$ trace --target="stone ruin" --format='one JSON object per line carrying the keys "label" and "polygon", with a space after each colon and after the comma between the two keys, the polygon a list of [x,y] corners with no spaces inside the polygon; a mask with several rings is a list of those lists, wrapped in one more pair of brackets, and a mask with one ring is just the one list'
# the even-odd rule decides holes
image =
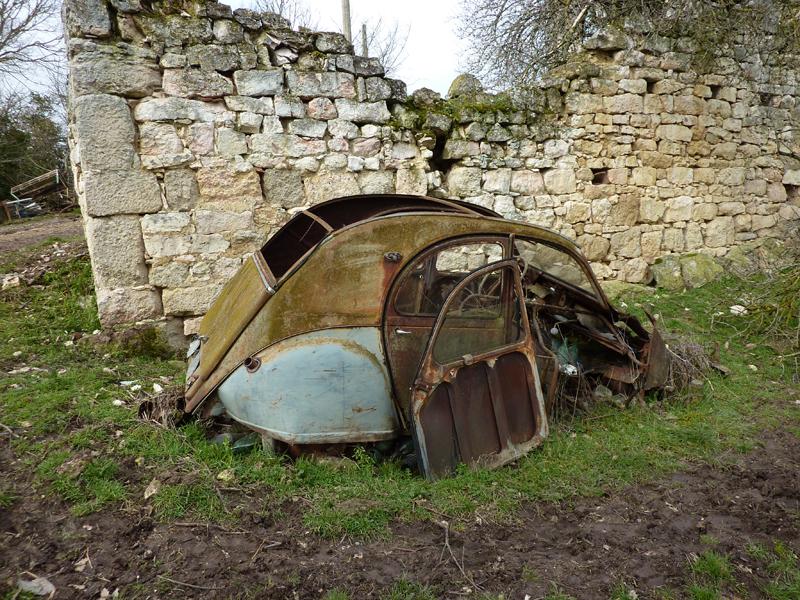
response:
{"label": "stone ruin", "polygon": [[426,89],[407,96],[405,83],[385,77],[379,60],[355,56],[351,45],[341,34],[292,30],[280,16],[227,7],[214,1],[116,0],[66,0],[64,14],[70,69],[70,139],[74,172],[94,274],[100,318],[105,326],[151,320],[166,322],[190,335],[226,280],[237,270],[242,260],[299,209],[334,197],[362,193],[409,193],[461,199],[492,208],[510,219],[521,219],[555,229],[579,244],[599,277],[647,284],[658,258],[686,253],[724,258],[734,247],[786,236],[800,224],[800,168],[798,78],[794,60],[766,64],[744,44],[718,50],[711,64],[700,69],[692,40],[667,38],[641,31],[607,31],[592,37],[570,63],[552,73],[524,102],[484,92],[474,77],[459,76],[445,99]]}

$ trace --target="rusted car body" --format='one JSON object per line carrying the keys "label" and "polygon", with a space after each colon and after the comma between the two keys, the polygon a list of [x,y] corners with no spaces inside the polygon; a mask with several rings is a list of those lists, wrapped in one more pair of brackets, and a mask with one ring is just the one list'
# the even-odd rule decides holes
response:
{"label": "rusted car body", "polygon": [[298,213],[257,252],[247,258],[202,321],[199,334],[190,347],[185,411],[211,415],[224,413],[270,439],[295,447],[373,442],[412,435],[421,471],[430,479],[450,474],[458,464],[496,466],[510,462],[541,442],[548,435],[548,414],[569,386],[603,385],[613,392],[630,396],[661,385],[665,378],[665,347],[657,332],[648,333],[636,319],[614,310],[575,244],[554,232],[521,222],[503,219],[493,211],[465,203],[416,196],[370,195],[335,199]]}

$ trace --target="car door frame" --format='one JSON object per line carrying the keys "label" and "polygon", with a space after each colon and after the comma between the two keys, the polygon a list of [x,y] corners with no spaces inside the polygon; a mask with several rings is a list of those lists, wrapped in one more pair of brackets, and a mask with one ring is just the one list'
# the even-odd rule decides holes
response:
{"label": "car door frame", "polygon": [[[438,387],[454,381],[462,369],[484,362],[488,368],[488,386],[500,447],[498,452],[482,456],[471,464],[478,466],[492,468],[508,463],[527,453],[530,449],[541,444],[549,432],[545,403],[536,362],[535,342],[525,307],[518,262],[513,258],[491,263],[472,271],[457,284],[447,297],[437,317],[422,358],[412,392],[409,418],[421,472],[429,479],[435,479],[450,473],[434,472],[428,460],[426,435],[422,421],[422,411]],[[442,365],[435,358],[434,348],[443,328],[451,304],[461,291],[474,280],[496,271],[508,269],[514,273],[511,299],[505,294],[505,309],[509,309],[514,301],[519,302],[519,314],[522,339],[475,355],[468,354]],[[508,423],[501,420],[502,412],[496,391],[497,385],[494,368],[499,358],[517,353],[523,356],[526,368],[527,394],[530,401],[535,430],[530,438],[521,443],[512,443],[508,431]],[[454,428],[458,428],[454,415]],[[453,398],[448,395],[452,407]]]}

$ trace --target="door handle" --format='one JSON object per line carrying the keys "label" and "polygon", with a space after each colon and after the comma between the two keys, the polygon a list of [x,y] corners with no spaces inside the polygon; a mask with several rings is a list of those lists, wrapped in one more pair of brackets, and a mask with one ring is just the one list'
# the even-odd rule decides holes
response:
{"label": "door handle", "polygon": [[396,334],[401,335],[406,335],[411,333],[410,331],[399,328],[397,328],[394,330]]}

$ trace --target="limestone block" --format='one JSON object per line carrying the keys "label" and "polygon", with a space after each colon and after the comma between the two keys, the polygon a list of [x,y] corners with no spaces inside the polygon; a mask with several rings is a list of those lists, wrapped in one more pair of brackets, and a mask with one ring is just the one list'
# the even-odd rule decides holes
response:
{"label": "limestone block", "polygon": [[311,72],[289,71],[286,76],[288,89],[292,95],[303,98],[323,97],[334,98],[346,98],[351,99],[356,97],[355,82],[354,76],[348,73],[335,72]]}
{"label": "limestone block", "polygon": [[334,104],[329,98],[321,97],[310,100],[307,107],[307,116],[313,119],[326,120],[336,119],[338,117],[338,113]]}
{"label": "limestone block", "polygon": [[733,244],[734,240],[735,231],[733,218],[729,216],[720,216],[708,222],[706,226],[704,238],[705,245],[711,248],[725,247]]}
{"label": "limestone block", "polygon": [[141,230],[143,234],[181,232],[189,223],[189,213],[185,212],[174,212],[170,213],[160,213],[144,215],[141,219]]}
{"label": "limestone block", "polygon": [[[357,156],[364,157],[374,156],[380,152],[382,145],[380,139],[373,137],[368,138],[357,138],[353,141],[352,148],[352,153]],[[393,149],[393,157],[395,152],[397,149],[397,144]],[[415,156],[416,152],[413,153],[411,157]]]}
{"label": "limestone block", "polygon": [[595,94],[583,93],[576,93],[568,93],[565,98],[565,107],[567,112],[571,114],[595,114],[603,111],[603,97]]}
{"label": "limestone block", "polygon": [[564,205],[565,211],[564,220],[568,223],[581,223],[589,220],[591,215],[591,205],[585,202],[567,201]]}
{"label": "limestone block", "polygon": [[550,169],[544,172],[543,178],[546,190],[551,194],[566,194],[575,192],[577,188],[576,181],[575,171],[571,169],[563,169]]}
{"label": "limestone block", "polygon": [[708,168],[695,168],[693,177],[695,183],[702,183],[711,184],[716,181],[716,174],[714,169]]}
{"label": "limestone block", "polygon": [[544,143],[544,154],[546,158],[550,158],[552,159],[561,157],[567,155],[569,152],[570,145],[567,140],[557,139],[547,140]]}
{"label": "limestone block", "polygon": [[647,261],[642,258],[633,258],[625,263],[620,272],[620,277],[625,281],[629,283],[637,283],[641,284],[648,283],[652,278]]}
{"label": "limestone block", "polygon": [[324,137],[327,127],[326,122],[307,118],[305,119],[299,119],[289,122],[288,129],[288,133],[307,137],[320,138]]}
{"label": "limestone block", "polygon": [[328,122],[328,129],[332,136],[344,138],[349,140],[357,138],[359,135],[359,128],[353,122],[340,119],[336,119]]}
{"label": "limestone block", "polygon": [[311,204],[315,204],[338,197],[350,195],[356,195],[360,193],[358,182],[356,175],[350,172],[321,172],[313,176],[306,178],[304,182],[306,197]]}
{"label": "limestone block", "polygon": [[534,195],[544,193],[545,189],[543,176],[540,172],[529,170],[516,170],[512,172],[510,189],[514,192],[527,195]]}
{"label": "limestone block", "polygon": [[198,66],[205,71],[222,71],[226,72],[233,71],[239,68],[241,63],[239,53],[235,46],[210,44],[189,46],[186,50],[187,64],[194,66]]}
{"label": "limestone block", "polygon": [[279,117],[275,116],[264,116],[262,122],[262,126],[261,131],[265,134],[280,134],[284,133],[283,125]]}
{"label": "limestone block", "polygon": [[[480,194],[481,188],[482,172],[480,168],[458,166],[450,169],[447,175],[446,182],[447,188],[452,195],[459,196],[471,196]],[[398,189],[399,187],[399,176],[398,178]]]}
{"label": "limestone block", "polygon": [[671,291],[682,291],[685,287],[681,271],[680,259],[676,256],[665,256],[656,260],[651,267],[651,271],[656,282],[657,287]]}
{"label": "limestone block", "polygon": [[695,221],[707,221],[712,219],[717,216],[718,210],[718,205],[711,203],[701,203],[699,204],[695,204],[692,211],[692,219]]}
{"label": "limestone block", "polygon": [[244,133],[257,133],[261,131],[261,129],[264,117],[262,115],[250,112],[243,112],[238,114],[238,130]]}
{"label": "limestone block", "polygon": [[165,172],[164,177],[164,182],[167,208],[174,211],[181,210],[191,210],[196,205],[199,195],[198,185],[193,171],[189,169],[170,169]]}
{"label": "limestone block", "polygon": [[212,234],[225,232],[248,231],[254,227],[252,212],[247,211],[240,213],[235,213],[224,211],[219,211],[197,210],[194,214],[195,227],[198,234]]}
{"label": "limestone block", "polygon": [[86,217],[85,222],[86,239],[92,262],[92,270],[96,288],[107,289],[147,284],[147,268],[144,262],[144,249],[138,215],[121,215],[101,218]]}
{"label": "limestone block", "polygon": [[233,77],[237,92],[240,96],[254,96],[254,97],[275,95],[281,93],[283,89],[283,83],[284,73],[282,69],[270,69],[266,70],[257,70],[235,71]]}
{"label": "limestone block", "polygon": [[140,214],[158,212],[162,207],[161,193],[155,174],[135,168],[126,170],[92,171],[85,172],[83,177],[84,189],[84,198],[87,214],[93,216],[104,216],[118,214]]}
{"label": "limestone block", "polygon": [[112,94],[136,98],[148,96],[161,87],[161,72],[154,63],[147,62],[131,57],[91,56],[80,55],[70,63],[70,84],[73,97],[91,94]]}
{"label": "limestone block", "polygon": [[143,233],[144,246],[148,256],[155,258],[173,257],[189,253],[191,248],[189,235],[177,235],[173,233]]}
{"label": "limestone block", "polygon": [[655,259],[659,257],[661,253],[661,245],[663,234],[664,233],[660,230],[643,233],[641,237],[641,247],[642,257],[649,263],[653,263]]}
{"label": "limestone block", "polygon": [[153,265],[150,269],[149,274],[149,284],[158,287],[166,287],[173,288],[184,287],[188,285],[189,273],[189,265],[184,263],[173,260],[169,260],[162,264]]}
{"label": "limestone block", "polygon": [[105,326],[117,325],[121,323],[131,323],[148,319],[159,318],[162,314],[162,305],[160,295],[156,290],[148,288],[126,288],[106,289],[96,288],[98,310],[100,321]]}
{"label": "limestone block", "polygon": [[[428,190],[428,183],[426,174],[423,168],[417,165],[405,166],[398,169],[396,179],[396,190],[398,194],[426,195]],[[477,180],[477,187],[480,188],[480,172],[478,169]],[[450,193],[455,194],[451,187]],[[448,175],[448,183],[449,181],[449,173]]]}
{"label": "limestone block", "polygon": [[606,259],[610,246],[609,240],[601,236],[593,235],[583,235],[578,237],[577,242],[588,261],[601,261]]}
{"label": "limestone block", "polygon": [[512,174],[511,169],[504,168],[502,169],[496,169],[485,172],[483,176],[484,181],[483,186],[484,191],[488,192],[505,194],[509,192],[511,183]]}
{"label": "limestone block", "polygon": [[740,145],[736,142],[730,141],[732,142],[723,142],[714,144],[712,151],[712,155],[729,160],[735,160]]}
{"label": "limestone block", "polygon": [[612,168],[607,171],[607,175],[609,183],[617,185],[623,185],[627,184],[629,171],[627,168]]}
{"label": "limestone block", "polygon": [[76,37],[108,37],[111,32],[111,21],[105,0],[64,0],[64,25],[69,34]]}
{"label": "limestone block", "polygon": [[639,203],[639,217],[642,222],[655,223],[659,221],[666,211],[666,206],[664,202],[656,198],[642,197]]}
{"label": "limestone block", "polygon": [[685,249],[686,243],[683,230],[671,227],[663,231],[662,247],[666,250],[672,252],[681,252]]}
{"label": "limestone block", "polygon": [[344,98],[336,98],[335,104],[340,119],[357,123],[386,123],[390,120],[391,115],[386,105],[385,101],[360,103],[355,101]]}
{"label": "limestone block", "polygon": [[725,215],[732,216],[745,213],[745,204],[742,202],[732,201],[727,202],[722,202],[714,206],[718,206],[718,210],[720,215]]}
{"label": "limestone block", "polygon": [[353,55],[353,46],[344,35],[337,33],[324,32],[316,34],[315,43],[317,50],[324,53],[347,54]]}
{"label": "limestone block", "polygon": [[189,242],[189,252],[196,254],[220,253],[226,251],[230,246],[230,242],[220,234],[197,234],[190,236]]}
{"label": "limestone block", "polygon": [[685,287],[690,288],[700,287],[718,278],[723,272],[723,268],[710,256],[703,254],[688,254],[680,257],[681,273]]}
{"label": "limestone block", "polygon": [[[691,250],[701,248],[703,245],[703,236],[701,226],[699,223],[690,222],[687,225],[685,232],[685,236],[682,236],[680,247],[683,250],[683,244],[685,240],[685,248]],[[673,247],[677,247],[679,246],[673,243]],[[680,233],[680,230],[671,230]]]}
{"label": "limestone block", "polygon": [[359,186],[363,194],[389,194],[394,193],[395,189],[394,180],[394,174],[389,171],[382,171],[365,171],[359,174],[358,179]]}
{"label": "limestone block", "polygon": [[[608,218],[611,211],[611,203],[609,199],[605,198],[597,198],[592,201],[592,219],[595,224],[604,223]],[[537,198],[537,204],[538,202],[538,196]]]}
{"label": "limestone block", "polygon": [[655,186],[657,173],[656,169],[651,167],[637,167],[631,170],[630,184],[638,186]]}
{"label": "limestone block", "polygon": [[746,177],[746,169],[743,167],[733,167],[729,168],[720,169],[717,174],[717,182],[722,185],[734,186],[743,185]]}
{"label": "limestone block", "polygon": [[163,69],[172,68],[185,67],[187,64],[187,58],[185,55],[168,52],[161,56],[159,63]]}
{"label": "limestone block", "polygon": [[214,71],[208,71],[191,68],[185,69],[165,69],[163,79],[163,86],[164,92],[172,96],[187,98],[217,98],[233,93],[233,85],[228,78]]}
{"label": "limestone block", "polygon": [[213,34],[210,19],[187,17],[177,14],[171,15],[134,15],[134,21],[145,36],[149,38],[151,43],[156,42],[167,43],[171,45],[181,45],[188,43],[210,42],[213,38]]}
{"label": "limestone block", "polygon": [[215,39],[224,44],[232,44],[240,42],[243,40],[243,30],[241,25],[234,21],[226,19],[214,20],[212,31]]}
{"label": "limestone block", "polygon": [[224,100],[226,105],[229,110],[240,112],[248,112],[263,115],[273,115],[275,112],[272,98],[253,98],[245,96],[226,96]]}
{"label": "limestone block", "polygon": [[245,134],[228,128],[219,128],[216,132],[216,143],[217,153],[221,156],[227,158],[232,158],[238,155],[246,154],[248,151],[247,143]]}
{"label": "limestone block", "polygon": [[186,137],[186,142],[189,150],[196,155],[203,155],[212,153],[214,149],[214,127],[213,123],[202,123],[195,123],[188,127]]}
{"label": "limestone block", "polygon": [[282,206],[284,208],[293,208],[305,204],[305,191],[300,173],[294,170],[280,169],[266,169],[262,175],[263,187],[264,195],[268,204]]}
{"label": "limestone block", "polygon": [[475,142],[479,142],[485,138],[487,130],[485,126],[480,123],[472,122],[464,129],[464,133],[467,139]]}
{"label": "limestone block", "polygon": [[764,194],[769,201],[773,203],[781,203],[786,201],[787,197],[786,189],[783,184],[775,182],[768,184]]}
{"label": "limestone block", "polygon": [[637,195],[629,194],[625,194],[620,197],[616,203],[611,206],[606,222],[607,225],[622,226],[631,226],[636,224],[639,220],[639,201]]}
{"label": "limestone block", "polygon": [[474,141],[454,139],[448,139],[445,144],[442,155],[443,159],[457,159],[464,158],[468,156],[476,156],[480,154],[480,147],[478,143]]}
{"label": "limestone block", "polygon": [[178,154],[184,151],[183,143],[178,135],[174,126],[170,124],[154,122],[145,122],[140,125],[139,130],[139,145],[140,153],[147,155],[157,155],[161,154],[168,155]]}
{"label": "limestone block", "polygon": [[640,233],[640,227],[632,227],[624,231],[612,234],[610,240],[610,251],[618,256],[628,258],[635,258],[641,256]]}
{"label": "limestone block", "polygon": [[325,141],[320,139],[306,138],[294,135],[286,134],[255,134],[250,137],[249,141],[251,152],[280,156],[288,156],[297,158],[305,156],[313,156],[322,155],[326,153],[327,146]]}
{"label": "limestone block", "polygon": [[584,47],[591,50],[618,50],[628,48],[630,41],[624,32],[616,28],[610,26],[596,32],[583,43]]}
{"label": "limestone block", "polygon": [[675,167],[670,167],[667,171],[667,178],[670,183],[680,186],[683,185],[690,185],[693,181],[693,170],[690,168],[677,166]]}
{"label": "limestone block", "polygon": [[668,125],[661,125],[656,128],[656,137],[659,139],[672,141],[685,142],[691,141],[692,137],[691,129],[682,125],[670,124]]}
{"label": "limestone block", "polygon": [[784,174],[782,180],[782,184],[793,185],[800,185],[800,169],[788,169]]}
{"label": "limestone block", "polygon": [[603,104],[606,111],[612,114],[616,114],[639,113],[643,112],[643,97],[637,94],[625,93],[603,98]]}
{"label": "limestone block", "polygon": [[786,221],[791,221],[795,220],[800,219],[800,207],[796,206],[789,205],[785,205],[780,207],[778,215],[780,218]]}
{"label": "limestone block", "polygon": [[417,147],[412,143],[399,142],[392,145],[391,155],[393,159],[402,160],[406,160],[416,158],[418,151]]}
{"label": "limestone block", "polygon": [[623,79],[619,81],[619,89],[625,92],[629,92],[635,94],[644,94],[647,90],[647,81],[644,79]]}
{"label": "limestone block", "polygon": [[778,214],[772,214],[770,215],[752,215],[752,223],[751,227],[753,231],[756,231],[772,227],[777,224],[778,220]]}
{"label": "limestone block", "polygon": [[685,196],[680,196],[678,197],[669,199],[667,202],[667,209],[663,218],[665,222],[687,221],[691,220],[693,205],[694,207],[694,201],[691,197]]}
{"label": "limestone block", "polygon": [[226,110],[223,104],[214,104],[197,100],[193,100],[177,97],[167,97],[165,98],[149,98],[139,103],[134,109],[134,118],[138,121],[161,121],[186,120],[209,122],[215,121]]}
{"label": "limestone block", "polygon": [[369,77],[365,81],[366,100],[372,102],[383,100],[389,100],[392,96],[392,88],[388,82],[382,77]]}
{"label": "limestone block", "polygon": [[[431,112],[426,115],[422,128],[441,135],[448,133],[453,121],[445,115],[437,113]],[[487,139],[490,141],[505,141],[511,138],[507,130],[498,124],[497,124],[487,131]]]}
{"label": "limestone block", "polygon": [[216,297],[223,287],[221,283],[217,283],[206,286],[169,289],[163,289],[162,296],[164,314],[168,316],[185,316],[200,315],[206,313]]}
{"label": "limestone block", "polygon": [[74,100],[75,120],[75,130],[78,144],[80,148],[80,162],[83,170],[129,169],[135,164],[135,154],[133,146],[134,134],[134,126],[127,103],[120,97],[108,95],[85,95]]}
{"label": "limestone block", "polygon": [[701,115],[705,113],[706,109],[706,103],[703,99],[693,95],[685,95],[681,96],[676,96],[674,99],[673,109],[675,113],[690,115]]}
{"label": "limestone block", "polygon": [[198,207],[217,209],[240,213],[252,209],[263,200],[258,174],[254,170],[246,171],[235,171],[226,167],[202,167],[196,173],[199,192]]}
{"label": "limestone block", "polygon": [[711,99],[706,102],[708,114],[716,115],[725,118],[730,117],[732,113],[731,104],[725,101],[718,99]]}

